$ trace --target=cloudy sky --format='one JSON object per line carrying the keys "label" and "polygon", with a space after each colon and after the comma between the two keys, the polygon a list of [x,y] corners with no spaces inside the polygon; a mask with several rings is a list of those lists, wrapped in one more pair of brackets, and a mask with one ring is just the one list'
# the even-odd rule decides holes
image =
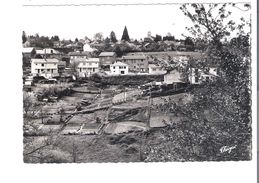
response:
{"label": "cloudy sky", "polygon": [[[185,28],[191,26],[192,22],[188,18],[184,16],[180,9],[179,10],[180,5],[175,4],[173,5],[139,6],[131,5],[133,6],[71,6],[69,7],[65,6],[59,7],[33,7],[23,6],[23,18],[22,27],[28,36],[37,33],[48,36],[57,35],[62,39],[68,39],[83,38],[87,35],[91,39],[95,33],[102,32],[105,37],[109,36],[110,32],[114,31],[118,39],[120,39],[125,25],[127,26],[130,38],[137,39],[145,37],[150,30],[153,36],[157,34],[164,36],[169,32],[177,38],[182,38],[182,34],[189,35]],[[233,19],[237,19],[243,16],[249,18],[248,12],[244,13],[236,9],[232,13]]]}

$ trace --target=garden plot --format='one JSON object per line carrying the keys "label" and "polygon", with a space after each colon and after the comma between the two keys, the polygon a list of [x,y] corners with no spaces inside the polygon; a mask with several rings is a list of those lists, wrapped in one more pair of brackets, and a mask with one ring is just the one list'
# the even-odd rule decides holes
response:
{"label": "garden plot", "polygon": [[43,134],[48,134],[55,133],[61,130],[61,129],[63,125],[59,124],[54,124],[56,125],[43,125],[40,127],[39,128],[39,132]]}
{"label": "garden plot", "polygon": [[100,123],[85,123],[82,127],[79,132],[79,134],[86,135],[98,134],[98,133],[100,130],[102,126],[102,124]]}
{"label": "garden plot", "polygon": [[83,124],[73,123],[68,123],[62,131],[61,134],[66,135],[73,135],[78,133],[81,128]]}
{"label": "garden plot", "polygon": [[108,134],[115,134],[126,133],[134,131],[144,131],[148,129],[147,125],[148,124],[144,123],[129,121],[125,121],[127,122],[111,123],[110,123],[105,127],[104,132]]}
{"label": "garden plot", "polygon": [[75,115],[70,119],[68,124],[81,124],[89,122],[95,121],[94,114],[79,114]]}

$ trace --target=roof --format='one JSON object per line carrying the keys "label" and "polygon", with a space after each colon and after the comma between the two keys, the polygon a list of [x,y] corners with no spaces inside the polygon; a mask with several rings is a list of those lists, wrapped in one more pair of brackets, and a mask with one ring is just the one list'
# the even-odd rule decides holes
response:
{"label": "roof", "polygon": [[85,52],[87,51],[83,52],[69,52],[68,55],[71,56],[89,56],[89,52]]}
{"label": "roof", "polygon": [[22,48],[22,53],[30,53],[35,49],[32,47],[25,47],[27,48]]}
{"label": "roof", "polygon": [[[36,50],[36,54],[59,54],[59,51],[56,50],[52,48],[47,48],[40,50]],[[52,53],[51,51],[52,49]]]}
{"label": "roof", "polygon": [[99,62],[99,58],[86,58],[88,59],[83,58],[79,58],[77,59],[76,60],[76,61],[81,62]]}
{"label": "roof", "polygon": [[[175,69],[173,70],[172,70],[165,74],[164,77],[164,83],[165,81],[166,83],[169,79],[171,83],[182,83],[184,82],[179,79],[180,77],[181,79],[180,73]],[[167,80],[166,82],[165,80]]]}
{"label": "roof", "polygon": [[115,63],[110,66],[129,66],[127,64],[120,62],[115,62]]}
{"label": "roof", "polygon": [[143,55],[126,55],[128,56],[124,56],[121,58],[130,60],[141,59],[145,59],[147,58]]}
{"label": "roof", "polygon": [[38,63],[57,63],[60,61],[57,59],[31,59],[31,62]]}
{"label": "roof", "polygon": [[153,67],[160,68],[161,66],[157,64],[149,64],[149,67]]}
{"label": "roof", "polygon": [[101,52],[99,56],[103,57],[108,56],[114,56],[115,54],[115,52]]}

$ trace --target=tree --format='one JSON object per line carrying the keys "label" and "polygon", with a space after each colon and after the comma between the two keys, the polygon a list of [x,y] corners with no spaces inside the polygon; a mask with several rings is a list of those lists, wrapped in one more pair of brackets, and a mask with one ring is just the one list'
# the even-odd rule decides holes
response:
{"label": "tree", "polygon": [[[245,132],[250,133],[251,129],[250,123],[251,121],[251,89],[250,66],[250,45],[249,41],[250,37],[250,32],[244,30],[245,26],[250,26],[250,21],[245,21],[242,17],[239,22],[237,21],[229,20],[231,13],[230,9],[236,8],[241,9],[236,4],[232,3],[224,4],[210,4],[206,6],[202,4],[187,4],[182,6],[181,8],[185,15],[191,19],[194,24],[193,27],[188,28],[194,39],[198,38],[208,42],[206,53],[208,56],[204,63],[205,69],[208,62],[216,64],[221,71],[221,73],[215,82],[208,83],[204,83],[201,88],[194,90],[193,93],[197,103],[192,110],[194,113],[204,115],[205,108],[201,108],[196,106],[206,106],[206,108],[220,116],[221,116],[225,123],[225,128],[228,129],[233,128],[233,122],[236,129],[230,132],[233,137],[231,138],[238,138],[240,132]],[[231,35],[231,32],[237,32],[237,36],[226,42]],[[250,4],[243,4],[247,11],[250,7]]]}
{"label": "tree", "polygon": [[22,41],[23,45],[27,40],[27,37],[25,31],[23,31],[22,34]]}
{"label": "tree", "polygon": [[125,26],[121,40],[127,41],[131,41],[130,40],[128,33],[127,27]]}
{"label": "tree", "polygon": [[51,41],[59,41],[59,39],[60,41],[59,36],[56,35],[51,37]]}
{"label": "tree", "polygon": [[94,36],[94,40],[98,42],[104,41],[103,40],[103,34],[100,32],[96,33]]}
{"label": "tree", "polygon": [[162,36],[158,35],[157,34],[154,40],[156,42],[162,41]]}
{"label": "tree", "polygon": [[114,31],[113,30],[110,34],[110,38],[111,42],[116,43],[117,41],[117,39]]}
{"label": "tree", "polygon": [[187,45],[194,46],[194,44],[191,38],[190,37],[186,37],[186,39],[184,41],[184,45]]}
{"label": "tree", "polygon": [[71,70],[71,74],[77,77],[78,75],[78,69],[77,71],[79,63],[79,62],[74,61],[72,62],[71,62],[69,66]]}
{"label": "tree", "polygon": [[174,41],[175,39],[175,37],[170,34],[166,34],[168,35],[163,37],[163,41],[167,41],[166,40],[170,41]]}
{"label": "tree", "polygon": [[106,44],[110,44],[111,41],[110,38],[106,37],[104,41],[105,43]]}
{"label": "tree", "polygon": [[[230,2],[229,4],[184,4],[181,8],[184,14],[191,19],[194,24],[192,27],[187,28],[191,34],[191,38],[195,43],[199,41],[206,45],[205,56],[197,61],[197,67],[204,72],[212,64],[219,68],[220,72],[214,81],[204,82],[198,86],[188,88],[189,93],[192,97],[191,102],[182,106],[176,106],[177,113],[187,118],[179,123],[170,125],[164,130],[160,136],[165,136],[166,140],[158,144],[147,147],[147,155],[145,161],[159,161],[184,160],[197,160],[201,161],[208,160],[238,160],[242,159],[247,160],[251,159],[251,97],[250,58],[250,32],[244,31],[244,26],[251,23],[241,20],[240,24],[228,19],[231,12],[231,8],[238,6]],[[226,144],[237,144],[242,149],[237,149],[231,154],[222,156],[218,150]],[[237,32],[237,35],[229,41],[230,32]],[[246,9],[250,9],[248,4],[242,4]],[[191,59],[188,65],[196,60]],[[168,110],[172,107],[167,107]]]}
{"label": "tree", "polygon": [[[223,4],[210,4],[206,6],[202,4],[183,4],[180,8],[185,15],[190,18],[194,25],[195,26],[187,28],[194,37],[198,38],[202,37],[209,42],[215,44],[219,49],[222,45],[222,41],[224,38],[229,37],[234,30],[238,30],[239,34],[243,34],[245,25],[251,24],[247,22],[242,17],[240,22],[242,23],[238,24],[232,20],[229,20],[231,13],[230,9],[238,6],[234,3],[225,3]],[[244,4],[244,8],[245,7],[249,9],[250,5],[248,4]],[[226,9],[229,8],[229,10]]]}
{"label": "tree", "polygon": [[79,41],[78,38],[75,38],[75,42],[77,43]]}
{"label": "tree", "polygon": [[193,40],[189,37],[186,37],[185,41],[184,39],[184,44],[186,47],[187,51],[194,51],[194,44]]}

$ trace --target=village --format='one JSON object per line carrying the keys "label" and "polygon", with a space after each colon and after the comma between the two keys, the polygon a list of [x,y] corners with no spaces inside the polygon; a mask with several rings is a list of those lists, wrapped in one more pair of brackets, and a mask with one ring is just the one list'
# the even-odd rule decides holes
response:
{"label": "village", "polygon": [[[32,114],[33,126],[24,124],[24,135],[46,135],[54,131],[66,135],[116,134],[125,133],[133,131],[146,131],[152,128],[159,128],[164,127],[171,123],[176,123],[185,117],[176,113],[177,106],[183,105],[191,101],[192,97],[188,92],[188,88],[196,86],[204,82],[208,82],[214,80],[219,74],[219,70],[216,65],[211,62],[205,69],[199,66],[199,61],[206,59],[206,55],[199,50],[187,51],[189,45],[179,43],[175,41],[170,41],[170,34],[168,40],[155,42],[156,37],[152,37],[149,31],[147,36],[143,41],[142,45],[146,46],[154,44],[161,44],[166,45],[162,51],[140,51],[126,52],[119,56],[113,51],[98,51],[101,41],[77,40],[73,43],[61,46],[61,41],[55,41],[52,48],[47,48],[29,47],[29,41],[24,43],[23,54],[23,65],[24,77],[23,75],[25,101],[33,101],[33,104],[28,104],[28,108],[24,108],[25,115]],[[116,44],[137,45],[136,41],[122,40]],[[169,102],[174,104],[174,108],[165,108]],[[178,49],[172,46],[178,44]],[[127,31],[126,26],[124,32]]]}

